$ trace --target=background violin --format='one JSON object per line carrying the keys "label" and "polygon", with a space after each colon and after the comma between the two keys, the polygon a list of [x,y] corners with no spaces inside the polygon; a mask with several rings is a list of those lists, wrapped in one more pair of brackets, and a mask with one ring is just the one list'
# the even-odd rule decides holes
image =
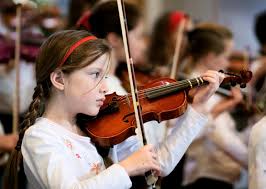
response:
{"label": "background violin", "polygon": [[230,56],[229,59],[229,64],[227,69],[232,72],[237,73],[239,73],[243,68],[244,66],[247,70],[249,68],[251,64],[256,58],[249,55],[248,52],[242,51],[233,51]]}
{"label": "background violin", "polygon": [[[106,96],[106,99],[97,117],[92,118],[82,114],[77,114],[77,123],[88,135],[92,140],[92,141],[101,146],[108,147],[119,143],[131,136],[135,134],[136,127],[131,95],[119,96],[114,93]],[[209,83],[205,81],[200,77],[196,78],[179,81],[167,78],[158,79],[152,82],[151,82],[140,88],[139,93],[140,102],[142,110],[142,117],[144,122],[155,120],[159,122],[166,120],[175,118],[183,114],[187,107],[187,91],[192,88],[208,84]],[[245,84],[251,80],[252,72],[248,71],[244,71],[239,75],[227,74],[222,84],[226,83],[239,84],[241,87],[245,87]]]}
{"label": "background violin", "polygon": [[[135,75],[137,83],[137,86],[142,86],[153,80],[160,77],[161,76],[152,74],[152,66],[147,64],[135,64],[134,67]],[[120,63],[116,69],[116,73],[115,73],[122,83],[123,88],[127,91],[130,91],[130,85],[128,76],[128,72],[126,63]]]}
{"label": "background violin", "polygon": [[[21,59],[25,60],[29,62],[35,62],[39,49],[41,45],[45,39],[45,37],[39,34],[35,34],[27,32],[26,32],[22,34],[21,44],[20,55]],[[15,53],[15,41],[12,39],[7,39],[6,37],[2,36],[0,36],[0,64],[6,64],[10,61],[8,60],[14,59]]]}

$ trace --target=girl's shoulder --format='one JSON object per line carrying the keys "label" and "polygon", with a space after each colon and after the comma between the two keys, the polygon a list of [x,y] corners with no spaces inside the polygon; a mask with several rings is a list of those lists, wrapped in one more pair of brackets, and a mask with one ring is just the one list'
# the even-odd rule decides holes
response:
{"label": "girl's shoulder", "polygon": [[54,122],[46,118],[41,117],[37,119],[35,123],[26,130],[23,140],[23,143],[31,145],[32,142],[39,143],[46,143],[55,145],[59,145],[65,144],[65,141],[72,141],[76,143],[87,144],[85,145],[91,144],[90,138],[85,136],[83,136],[73,133],[57,123]]}
{"label": "girl's shoulder", "polygon": [[23,140],[23,144],[26,145],[31,145],[31,143],[36,143],[34,144],[43,143],[47,143],[43,141],[47,141],[51,142],[52,141],[56,143],[56,141],[59,141],[61,133],[56,130],[47,119],[43,118],[38,118],[35,123],[26,130]]}
{"label": "girl's shoulder", "polygon": [[33,125],[28,128],[25,133],[25,136],[29,135],[42,134],[46,134],[53,135],[53,134],[57,135],[60,134],[56,132],[56,129],[54,129],[52,124],[48,119],[44,118],[38,118]]}

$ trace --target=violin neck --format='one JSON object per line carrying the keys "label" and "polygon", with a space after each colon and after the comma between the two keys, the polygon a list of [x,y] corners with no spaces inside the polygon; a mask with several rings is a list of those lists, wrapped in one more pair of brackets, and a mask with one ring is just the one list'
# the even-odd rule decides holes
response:
{"label": "violin neck", "polygon": [[145,95],[146,93],[147,98],[152,99],[160,97],[166,95],[170,94],[175,93],[186,90],[196,87],[208,84],[208,82],[203,80],[201,77],[196,77],[198,78],[188,79],[177,82],[166,84],[157,88],[157,87],[152,88],[145,90]]}

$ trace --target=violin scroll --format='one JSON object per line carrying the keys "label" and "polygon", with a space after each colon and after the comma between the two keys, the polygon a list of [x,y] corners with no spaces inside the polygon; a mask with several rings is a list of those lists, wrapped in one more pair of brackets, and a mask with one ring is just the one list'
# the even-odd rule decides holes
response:
{"label": "violin scroll", "polygon": [[241,88],[245,88],[247,83],[251,80],[252,76],[252,72],[250,71],[244,70],[240,71],[240,74],[231,73],[229,72],[225,72],[222,70],[218,71],[220,72],[226,75],[226,76],[223,81],[222,84],[228,84],[228,83],[232,86],[237,86],[235,85],[239,84]]}

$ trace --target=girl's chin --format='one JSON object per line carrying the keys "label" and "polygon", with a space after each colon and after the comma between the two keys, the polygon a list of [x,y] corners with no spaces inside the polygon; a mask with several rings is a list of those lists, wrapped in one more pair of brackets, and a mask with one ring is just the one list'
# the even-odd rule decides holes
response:
{"label": "girl's chin", "polygon": [[98,110],[90,111],[86,114],[88,115],[93,116],[96,116],[99,112],[99,108]]}

